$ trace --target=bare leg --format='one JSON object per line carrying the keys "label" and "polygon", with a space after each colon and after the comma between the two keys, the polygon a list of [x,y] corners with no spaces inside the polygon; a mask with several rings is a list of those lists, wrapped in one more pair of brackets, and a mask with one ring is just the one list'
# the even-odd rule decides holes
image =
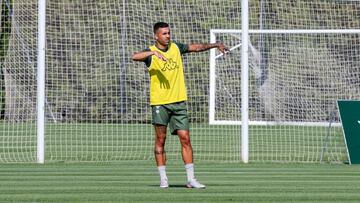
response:
{"label": "bare leg", "polygon": [[182,157],[185,164],[189,164],[193,163],[193,153],[192,144],[191,146],[189,131],[185,130],[177,130],[177,133],[181,144],[182,150]]}
{"label": "bare leg", "polygon": [[165,166],[166,164],[166,156],[164,146],[165,148],[166,132],[167,126],[159,125],[155,125],[155,146],[154,150],[155,158],[157,166]]}
{"label": "bare leg", "polygon": [[185,166],[186,171],[187,175],[188,185],[187,183],[186,187],[193,188],[205,188],[205,185],[203,185],[196,180],[194,174],[193,154],[192,146],[190,140],[189,131],[185,130],[178,130],[177,133],[179,137],[181,143],[182,149],[182,155]]}

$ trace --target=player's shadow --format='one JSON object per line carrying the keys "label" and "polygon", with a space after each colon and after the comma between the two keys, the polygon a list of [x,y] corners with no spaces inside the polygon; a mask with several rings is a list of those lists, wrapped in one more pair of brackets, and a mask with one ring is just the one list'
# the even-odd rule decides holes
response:
{"label": "player's shadow", "polygon": [[170,89],[170,83],[168,79],[164,76],[162,72],[158,70],[153,69],[149,71],[150,76],[152,77],[154,74],[158,78],[160,85],[160,89]]}
{"label": "player's shadow", "polygon": [[[168,189],[174,188],[178,189],[176,188],[186,188],[186,185],[182,184],[170,184]],[[159,185],[148,185],[151,187],[159,187],[160,189]]]}
{"label": "player's shadow", "polygon": [[176,184],[171,184],[170,183],[169,188],[186,188],[186,185]]}

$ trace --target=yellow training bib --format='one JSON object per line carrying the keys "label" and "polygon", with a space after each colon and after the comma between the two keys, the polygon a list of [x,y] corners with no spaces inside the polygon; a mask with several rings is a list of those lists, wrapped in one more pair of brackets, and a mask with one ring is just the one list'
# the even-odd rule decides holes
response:
{"label": "yellow training bib", "polygon": [[168,104],[187,100],[186,88],[185,83],[182,60],[180,51],[178,47],[175,43],[170,43],[167,51],[163,51],[154,46],[149,47],[151,51],[155,50],[159,52],[164,55],[167,59],[167,61],[164,61],[153,55],[151,59],[151,65],[149,66],[150,82],[150,105],[157,105]]}

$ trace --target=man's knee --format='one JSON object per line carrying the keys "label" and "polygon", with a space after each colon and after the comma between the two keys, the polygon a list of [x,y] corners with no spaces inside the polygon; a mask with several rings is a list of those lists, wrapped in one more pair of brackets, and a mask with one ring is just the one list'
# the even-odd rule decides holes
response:
{"label": "man's knee", "polygon": [[162,148],[155,148],[154,150],[154,154],[157,155],[161,155],[165,154],[165,150]]}
{"label": "man's knee", "polygon": [[164,136],[157,136],[155,142],[156,140],[156,146],[161,147],[163,147],[165,145],[166,137]]}
{"label": "man's knee", "polygon": [[179,136],[179,137],[181,144],[187,146],[191,145],[190,137],[188,134],[186,135]]}

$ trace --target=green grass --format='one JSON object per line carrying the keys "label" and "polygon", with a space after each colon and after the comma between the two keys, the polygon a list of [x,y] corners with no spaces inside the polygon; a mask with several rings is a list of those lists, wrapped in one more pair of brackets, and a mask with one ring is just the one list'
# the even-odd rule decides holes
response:
{"label": "green grass", "polygon": [[[46,162],[110,162],[128,160],[148,160],[153,158],[154,133],[151,124],[110,124],[88,123],[58,123],[46,125],[46,134],[45,138]],[[291,126],[250,126],[249,145],[250,160],[258,162],[290,162],[294,163],[305,162],[319,163],[327,132],[327,127]],[[191,128],[191,138],[196,158],[203,161],[241,162],[241,126],[217,126],[205,124],[194,124]],[[36,162],[36,125],[32,123],[0,123],[0,129],[3,133],[0,137],[0,162],[13,163]],[[324,154],[324,162],[342,163],[347,161],[345,144],[341,128],[333,127],[331,131],[327,150]],[[180,157],[180,145],[177,137],[168,135],[166,146],[168,158],[172,159]]]}
{"label": "green grass", "polygon": [[[318,159],[326,132],[326,128],[314,127],[294,127],[288,126],[252,127],[250,141],[250,164],[240,164],[240,128],[232,126],[219,126],[197,125],[192,128],[192,140],[195,152],[197,178],[208,187],[204,190],[188,189],[184,187],[186,178],[185,170],[182,164],[178,139],[169,135],[166,146],[169,163],[167,169],[171,187],[165,190],[159,189],[159,179],[152,155],[153,141],[153,130],[151,125],[87,124],[75,124],[47,124],[46,147],[46,164],[42,165],[29,163],[0,165],[0,202],[143,202],[149,203],[202,202],[206,203],[223,202],[335,202],[357,202],[360,198],[360,167],[341,164],[319,164]],[[36,162],[36,133],[34,124],[19,123],[18,125],[3,124],[0,129],[4,133],[0,140],[0,161],[5,162]],[[336,143],[339,148],[329,147],[329,152],[325,155],[342,156],[338,149],[342,147],[341,129],[335,128],[330,143]],[[301,161],[308,164],[291,163]],[[277,164],[268,162],[289,162]]]}
{"label": "green grass", "polygon": [[240,164],[228,163],[217,164],[213,162],[196,162],[196,174],[199,180],[208,185],[206,189],[201,190],[185,188],[185,171],[180,161],[172,161],[167,168],[170,188],[164,190],[158,187],[159,179],[153,161],[123,161],[123,162],[103,164],[80,164],[76,163],[66,164],[54,163],[42,165],[30,164],[6,164],[0,166],[0,202],[130,202],[155,202],[159,203],[190,202],[202,202],[206,203],[223,202],[287,202],[359,202],[360,196],[360,166],[318,164]]}

